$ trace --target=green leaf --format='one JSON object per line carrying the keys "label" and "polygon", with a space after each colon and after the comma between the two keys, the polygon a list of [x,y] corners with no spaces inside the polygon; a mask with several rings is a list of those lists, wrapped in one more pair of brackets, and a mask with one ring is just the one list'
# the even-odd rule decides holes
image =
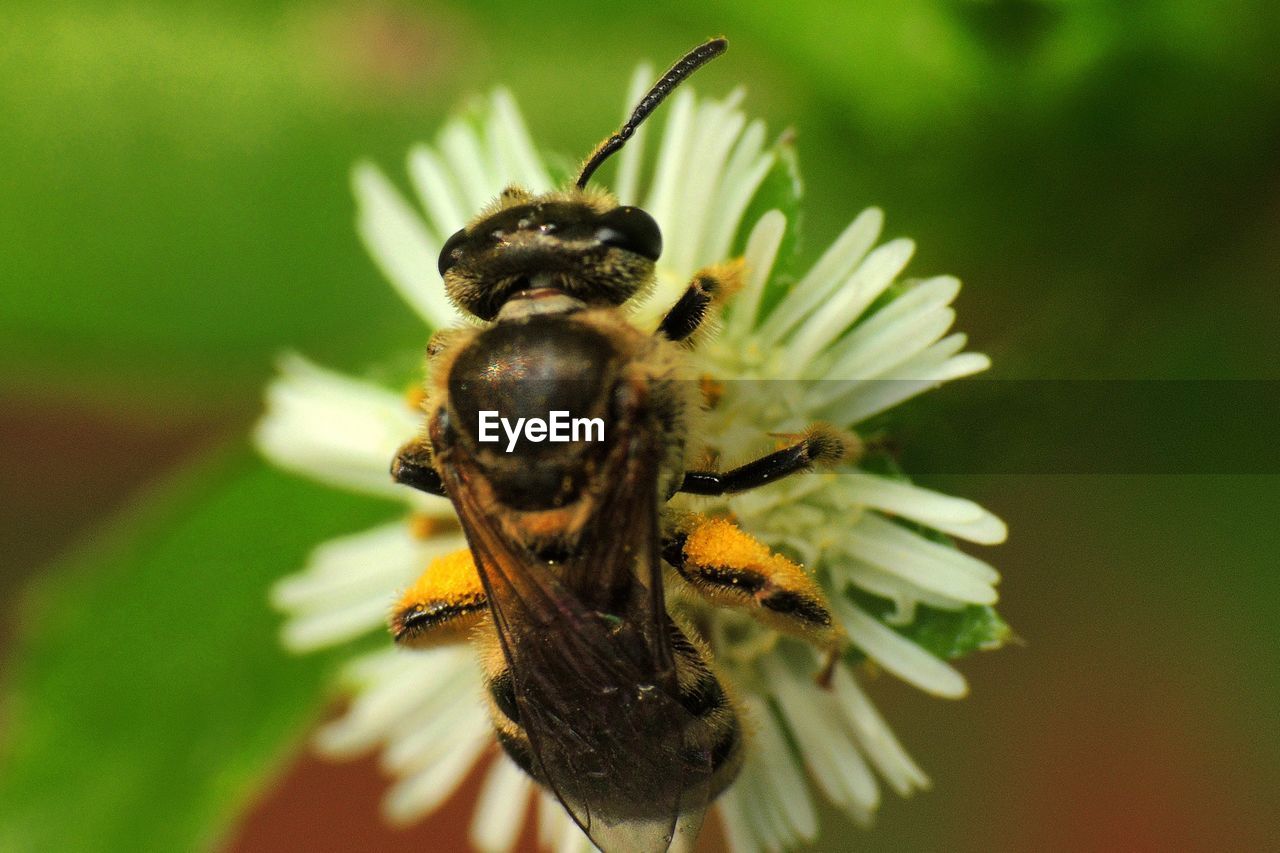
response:
{"label": "green leaf", "polygon": [[155,491],[141,513],[117,520],[34,586],[23,611],[25,629],[4,694],[7,729],[0,770],[0,850],[169,851],[208,848],[299,742],[319,710],[323,682],[334,661],[330,656],[293,657],[280,650],[276,636],[280,619],[265,603],[268,584],[300,566],[310,548],[326,537],[360,529],[388,515],[387,505],[326,491],[270,469],[244,451],[185,473]]}
{"label": "green leaf", "polygon": [[[986,651],[1000,648],[1012,639],[1013,631],[991,606],[970,605],[957,610],[944,610],[919,604],[912,622],[904,626],[885,622],[889,627],[936,656],[945,660],[955,659],[975,651]],[[895,609],[893,602],[854,588],[846,593],[859,607],[882,621]]]}
{"label": "green leaf", "polygon": [[772,272],[761,299],[761,317],[767,316],[790,289],[798,277],[797,266],[800,254],[800,239],[803,223],[803,209],[800,204],[803,193],[803,184],[796,155],[792,132],[786,131],[772,147],[776,159],[747,208],[742,221],[743,225],[735,239],[733,254],[738,256],[744,251],[751,229],[766,212],[777,209],[786,216],[786,229],[779,248]]}
{"label": "green leaf", "polygon": [[[885,618],[897,608],[893,602],[858,589],[848,591],[849,597],[863,609],[896,631],[940,658],[953,659],[975,651],[999,649],[1014,637],[1011,628],[991,606],[970,605],[957,610],[945,610],[924,605],[917,605],[914,621],[905,626],[888,623]],[[859,462],[860,469],[885,477],[910,483],[911,479],[902,469],[892,454],[880,449],[870,453]],[[934,542],[955,548],[955,542],[950,536],[927,526],[906,519],[894,517],[890,520]]]}
{"label": "green leaf", "polygon": [[[360,155],[399,158],[438,108],[439,87],[417,79],[401,101],[360,97],[360,67],[342,63],[343,52],[323,39],[337,38],[341,22],[299,19],[293,25],[219,8],[192,14],[150,3],[119,9],[29,6],[6,15],[6,29],[17,30],[0,48],[0,100],[6,116],[0,156],[7,165],[0,227],[5,263],[0,331],[0,386],[50,393],[62,388],[114,400],[195,399],[203,408],[260,384],[279,350],[296,347],[331,363],[360,364],[392,342],[417,347],[425,337],[422,324],[395,296],[369,261],[352,228],[354,204],[346,181],[351,165]],[[137,394],[138,376],[147,376],[147,394]]]}
{"label": "green leaf", "polygon": [[940,658],[953,659],[975,651],[986,651],[1000,648],[1012,638],[1012,630],[991,606],[971,605],[957,611],[947,611],[921,606],[914,621],[899,632]]}

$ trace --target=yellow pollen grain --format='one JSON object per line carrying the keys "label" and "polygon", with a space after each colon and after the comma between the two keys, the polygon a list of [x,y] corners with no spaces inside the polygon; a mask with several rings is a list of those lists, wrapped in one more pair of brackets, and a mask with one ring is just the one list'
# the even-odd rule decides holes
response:
{"label": "yellow pollen grain", "polygon": [[719,281],[720,287],[716,295],[716,302],[721,303],[741,290],[744,285],[746,276],[746,266],[744,258],[740,257],[707,268],[707,272]]}
{"label": "yellow pollen grain", "polygon": [[462,549],[438,557],[431,561],[427,569],[404,595],[405,601],[418,601],[429,599],[453,600],[462,596],[481,593],[483,589],[470,550]]}
{"label": "yellow pollen grain", "polygon": [[804,572],[799,566],[786,558],[772,553],[768,547],[724,518],[711,518],[701,523],[688,534],[684,548],[685,557],[697,565],[712,566],[753,567],[769,572],[788,575]]}
{"label": "yellow pollen grain", "polygon": [[725,388],[724,383],[716,380],[709,374],[702,374],[699,380],[699,387],[704,403],[710,408],[715,408],[719,403],[723,396]]}
{"label": "yellow pollen grain", "polygon": [[421,513],[412,514],[409,522],[411,535],[416,538],[422,540],[428,539],[439,534],[452,531],[457,529],[457,522],[451,518],[441,518]]}
{"label": "yellow pollen grain", "polygon": [[405,392],[404,399],[410,409],[416,411],[420,410],[426,396],[425,388],[419,384],[411,387]]}

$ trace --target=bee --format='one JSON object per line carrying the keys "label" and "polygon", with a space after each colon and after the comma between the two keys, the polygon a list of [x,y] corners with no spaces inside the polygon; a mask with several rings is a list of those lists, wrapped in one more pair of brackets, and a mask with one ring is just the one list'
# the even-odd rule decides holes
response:
{"label": "bee", "polygon": [[[698,631],[667,608],[670,589],[745,610],[770,626],[835,651],[843,638],[820,589],[805,571],[723,519],[666,512],[664,503],[678,492],[718,495],[754,488],[790,474],[843,460],[854,450],[854,438],[825,426],[813,427],[791,445],[728,472],[689,469],[701,400],[687,364],[689,340],[743,272],[740,262],[700,270],[654,332],[638,329],[624,307],[652,284],[663,236],[652,216],[588,185],[590,178],[683,79],[727,48],[726,40],[714,38],[682,57],[647,93],[624,125],[592,151],[572,186],[542,195],[512,186],[443,244],[438,268],[451,301],[481,322],[436,333],[428,347],[423,429],[391,462],[395,481],[452,500],[469,548],[434,561],[394,608],[390,627],[398,644],[419,648],[470,639],[480,646],[490,712],[499,744],[516,764],[554,795],[598,847],[606,851],[666,850],[676,836],[691,844],[707,806],[732,783],[742,763],[744,739],[741,716]],[[556,412],[603,428],[552,441]],[[492,441],[494,418],[526,425],[498,441]]]}

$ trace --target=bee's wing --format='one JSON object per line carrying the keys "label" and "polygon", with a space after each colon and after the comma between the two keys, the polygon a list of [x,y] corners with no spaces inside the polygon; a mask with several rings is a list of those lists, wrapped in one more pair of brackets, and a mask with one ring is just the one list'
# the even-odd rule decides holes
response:
{"label": "bee's wing", "polygon": [[670,640],[673,629],[663,603],[659,550],[656,450],[650,430],[627,426],[622,421],[601,479],[610,485],[583,531],[576,558],[564,571],[566,578],[594,572],[603,587],[614,589],[614,606],[602,613],[599,600],[584,601],[572,587],[506,535],[468,484],[477,474],[462,450],[442,459],[447,489],[456,505],[489,598],[497,631],[513,677],[520,724],[530,740],[533,765],[583,830],[603,850],[666,850],[675,833],[692,838],[707,804],[705,783],[713,770],[707,746],[688,738],[696,718],[680,703]]}

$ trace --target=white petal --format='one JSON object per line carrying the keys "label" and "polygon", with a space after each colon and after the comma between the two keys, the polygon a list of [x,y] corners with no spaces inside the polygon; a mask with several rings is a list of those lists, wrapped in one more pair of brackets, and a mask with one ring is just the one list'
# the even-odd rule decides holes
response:
{"label": "white petal", "polygon": [[892,324],[872,326],[879,317],[873,317],[866,325],[855,330],[848,338],[859,338],[857,348],[848,350],[839,360],[827,353],[811,375],[830,381],[822,383],[826,398],[815,398],[814,405],[821,405],[838,396],[849,387],[843,380],[856,380],[882,375],[932,345],[944,335],[954,322],[955,312],[946,306],[905,317]]}
{"label": "white petal", "polygon": [[315,741],[318,751],[336,757],[354,756],[366,751],[391,733],[395,726],[440,695],[448,695],[460,682],[465,684],[468,672],[475,673],[475,662],[468,649],[455,647],[410,653],[396,649],[356,659],[351,668],[358,677],[373,678],[360,689],[344,716],[318,729]]}
{"label": "white petal", "polygon": [[716,805],[720,814],[721,822],[729,850],[733,853],[756,853],[764,849],[760,841],[755,835],[744,811],[744,807],[736,786],[731,788],[718,799]]}
{"label": "white petal", "polygon": [[445,166],[456,179],[467,210],[478,212],[502,190],[501,179],[488,159],[472,127],[461,120],[455,120],[446,125],[439,138],[439,147],[444,154]]}
{"label": "white petal", "polygon": [[776,163],[777,154],[774,150],[762,151],[765,130],[763,122],[757,120],[751,123],[738,141],[726,167],[713,207],[714,213],[704,244],[705,253],[700,262],[704,264],[719,261],[729,256],[733,240],[741,226],[744,213],[767,175]]}
{"label": "white petal", "polygon": [[425,540],[413,535],[407,520],[399,520],[367,531],[327,541],[313,550],[303,571],[283,578],[271,589],[270,600],[276,608],[293,613],[340,609],[353,602],[365,599],[372,593],[385,595],[396,591],[410,582],[437,556],[465,547],[465,540],[461,534],[454,533]]}
{"label": "white petal", "polygon": [[505,170],[503,177],[505,184],[508,173],[516,183],[534,193],[550,192],[553,185],[533,144],[521,115],[509,91],[500,88],[493,93],[492,100],[493,117],[489,126],[497,136],[497,155]]}
{"label": "white petal", "polygon": [[376,263],[401,296],[433,329],[447,327],[456,321],[457,313],[447,299],[436,267],[441,243],[428,231],[424,222],[378,169],[369,163],[360,163],[352,170],[353,190],[357,200],[357,230]]}
{"label": "white petal", "polygon": [[738,779],[727,795],[734,798],[739,804],[750,834],[757,839],[763,848],[771,851],[783,849],[795,845],[794,835],[789,829],[773,792],[769,787],[770,781],[765,772],[757,767],[749,767],[752,755],[748,753]]}
{"label": "white petal", "polygon": [[961,282],[956,277],[948,275],[940,275],[924,279],[911,280],[903,283],[904,289],[897,297],[882,307],[867,322],[873,321],[888,324],[908,316],[952,304],[961,289]]}
{"label": "white petal", "polygon": [[454,181],[434,151],[425,145],[419,144],[411,150],[408,162],[409,174],[430,218],[437,240],[441,242],[466,224],[475,211],[467,209],[461,201]]}
{"label": "white petal", "polygon": [[853,643],[885,669],[929,694],[947,698],[960,698],[967,694],[968,687],[964,677],[948,664],[885,625],[838,594],[831,601],[837,616]]}
{"label": "white petal", "polygon": [[916,533],[868,512],[855,525],[841,532],[839,547],[849,554],[900,576],[920,587],[964,603],[994,604],[998,597],[993,585],[998,581],[998,574],[987,564],[954,548],[930,541]]}
{"label": "white petal", "polygon": [[863,824],[868,823],[880,803],[879,791],[873,775],[856,748],[850,734],[842,727],[838,704],[833,694],[820,688],[804,677],[799,677],[775,655],[764,660],[764,670],[797,744],[806,767],[828,799]]}
{"label": "white petal", "polygon": [[326,609],[295,616],[287,621],[280,631],[281,644],[288,650],[297,653],[307,652],[347,642],[386,625],[386,614],[393,600],[391,593],[385,592],[381,596],[357,601],[344,608]]}
{"label": "white petal", "polygon": [[985,355],[974,353],[955,354],[965,343],[963,335],[953,335],[938,342],[900,366],[872,380],[851,385],[848,393],[838,401],[824,408],[821,416],[837,424],[856,424],[927,390],[938,387],[948,381],[988,369],[991,363]]}
{"label": "white petal", "polygon": [[[871,252],[846,281],[839,286],[824,303],[821,311],[815,312],[794,334],[788,346],[788,360],[798,368],[807,366],[812,358],[853,324],[867,307],[889,286],[905,266],[914,252],[914,242],[904,239],[897,239],[883,245]],[[801,375],[804,371],[796,370],[793,375]]]}
{"label": "white petal", "polygon": [[[648,125],[643,123],[620,153],[614,155],[618,162],[615,184],[615,194],[621,204],[636,205],[640,202],[639,192],[640,174],[646,146]],[[627,120],[654,80],[653,67],[647,64],[641,64],[633,74],[629,86],[623,116],[623,123]]]}
{"label": "white petal", "polygon": [[434,660],[439,661],[453,656],[447,655],[406,656],[403,651],[390,647],[386,647],[379,651],[363,654],[349,660],[342,667],[339,679],[342,685],[353,691],[359,691],[391,681],[397,680],[395,674],[401,672],[407,667],[422,666],[424,660]]}
{"label": "white petal", "polygon": [[565,824],[573,824],[572,820],[554,796],[544,789],[537,789],[537,816],[539,847],[543,849],[554,849],[558,842],[565,832]]}
{"label": "white petal", "polygon": [[[402,519],[370,530],[329,540],[316,547],[309,556],[305,569],[306,576],[312,584],[322,585],[326,599],[328,590],[341,591],[343,581],[355,574],[363,575],[374,569],[373,563],[385,561],[399,562],[403,569],[392,580],[394,588],[406,584],[423,571],[430,560],[464,546],[466,540],[457,531],[424,537],[415,536],[409,519]],[[292,609],[305,608],[309,602],[293,599],[281,599],[280,606]]]}
{"label": "white petal", "polygon": [[953,547],[929,540],[915,532],[876,515],[868,514],[858,528],[863,532],[870,534],[882,541],[903,549],[912,551],[914,556],[938,562],[940,570],[952,569],[961,571],[974,578],[993,584],[999,581],[1001,575],[992,567],[983,561]]}
{"label": "white petal", "polygon": [[[866,349],[880,349],[883,337],[902,337],[896,326],[902,322],[913,322],[922,315],[927,315],[950,304],[959,293],[961,286],[958,280],[950,276],[939,276],[914,283],[903,293],[883,307],[830,349],[828,355],[832,364],[844,362]],[[833,376],[840,378],[859,378],[872,373],[864,367],[848,371],[833,372]]]}
{"label": "white petal", "polygon": [[913,520],[938,530],[966,540],[983,544],[997,544],[1006,540],[1007,528],[1001,520],[972,501],[946,495],[905,482],[859,472],[845,474],[842,481],[853,499],[889,513]]}
{"label": "white petal", "polygon": [[792,846],[799,840],[813,840],[817,832],[817,817],[804,779],[769,707],[756,695],[746,695],[742,703],[755,726],[755,741],[749,745],[739,783],[743,787],[744,805],[759,837],[765,840],[766,845]]}
{"label": "white petal", "polygon": [[908,796],[915,790],[929,788],[930,780],[906,752],[846,667],[842,665],[835,669],[832,688],[845,718],[854,732],[864,752],[889,784],[901,796]]}
{"label": "white petal", "polygon": [[694,98],[690,90],[682,90],[675,94],[667,106],[668,114],[657,162],[657,168],[645,207],[658,224],[662,234],[675,236],[670,224],[676,219],[675,211],[681,200],[679,188],[683,179],[684,163],[692,137],[691,126],[693,120]]}
{"label": "white petal", "polygon": [[787,297],[759,328],[759,339],[762,348],[771,349],[792,329],[825,303],[830,296],[862,259],[878,238],[883,224],[883,214],[879,209],[869,208],[861,213],[843,232],[801,280],[793,286]]}
{"label": "white petal", "polygon": [[704,263],[724,258],[708,259],[702,249],[709,218],[721,215],[713,206],[729,152],[745,123],[745,117],[734,108],[744,94],[739,88],[722,102],[704,101],[697,109],[681,190],[684,201],[674,212],[676,221],[673,232],[666,232],[668,239],[666,263],[682,273],[689,276]]}
{"label": "white petal", "polygon": [[521,770],[501,751],[491,766],[476,805],[470,829],[470,839],[477,849],[486,853],[508,853],[514,846],[520,834],[534,789],[532,779]]}
{"label": "white petal", "polygon": [[561,831],[555,846],[557,853],[586,853],[595,849],[594,846],[578,825],[571,819],[567,819],[561,827]]}
{"label": "white petal", "polygon": [[471,731],[475,726],[487,732],[489,724],[481,711],[482,701],[477,692],[459,690],[456,695],[437,692],[431,703],[415,709],[415,713],[398,724],[388,738],[386,747],[380,759],[380,766],[390,774],[402,777],[413,775],[444,759],[461,733]]}
{"label": "white petal", "polygon": [[448,742],[448,749],[439,759],[412,776],[400,780],[389,791],[384,801],[383,809],[389,820],[395,824],[406,825],[439,807],[457,788],[486,747],[491,743],[491,730],[482,715],[477,714],[456,728]]}
{"label": "white petal", "polygon": [[786,217],[780,210],[771,210],[762,215],[749,235],[744,254],[746,277],[742,290],[732,299],[730,311],[726,326],[726,338],[744,338],[756,322],[763,291],[772,271],[786,228]]}
{"label": "white petal", "polygon": [[966,603],[914,584],[899,574],[861,560],[845,556],[827,562],[834,579],[856,586],[872,594],[893,602],[897,612],[884,620],[888,623],[896,625],[909,624],[914,620],[914,612],[917,605],[922,604],[942,610],[955,610],[965,607]]}
{"label": "white petal", "polygon": [[984,371],[990,368],[991,364],[989,357],[984,354],[970,352],[951,357],[935,375],[936,381],[945,382]]}
{"label": "white petal", "polygon": [[412,491],[393,482],[388,473],[389,463],[398,448],[416,433],[422,416],[410,409],[404,398],[379,387],[320,368],[300,356],[290,354],[279,360],[280,375],[269,384],[266,393],[266,413],[255,429],[254,440],[260,452],[278,466],[329,484],[381,496],[408,499]]}

